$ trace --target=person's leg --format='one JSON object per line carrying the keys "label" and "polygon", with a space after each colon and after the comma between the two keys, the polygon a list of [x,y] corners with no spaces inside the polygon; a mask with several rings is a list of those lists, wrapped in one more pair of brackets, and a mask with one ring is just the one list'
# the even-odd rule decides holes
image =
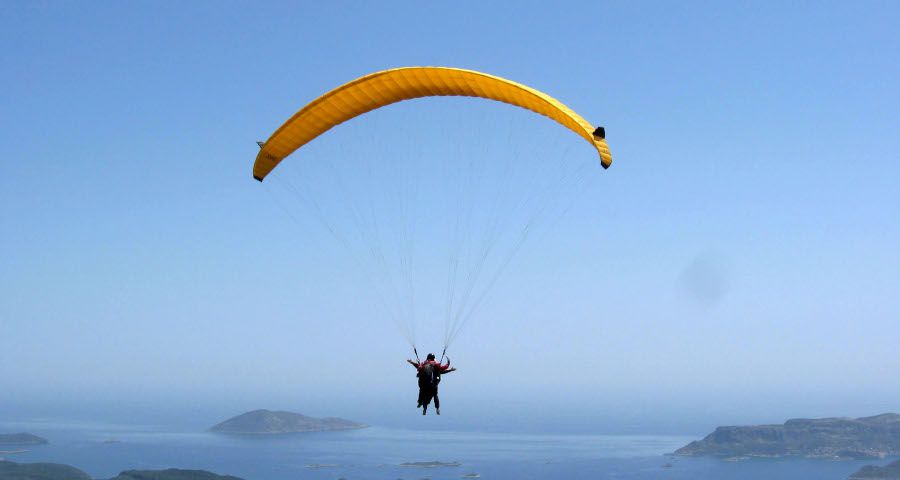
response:
{"label": "person's leg", "polygon": [[427,387],[423,388],[423,390],[425,393],[422,404],[423,404],[423,415],[425,415],[429,404],[431,401],[433,394],[433,388]]}
{"label": "person's leg", "polygon": [[440,415],[440,403],[438,393],[438,387],[436,386],[435,385],[433,397],[434,395],[434,400],[435,410],[437,415]]}
{"label": "person's leg", "polygon": [[417,404],[417,408],[421,407],[423,404],[424,398],[426,394],[425,392],[425,388],[421,387],[419,389]]}

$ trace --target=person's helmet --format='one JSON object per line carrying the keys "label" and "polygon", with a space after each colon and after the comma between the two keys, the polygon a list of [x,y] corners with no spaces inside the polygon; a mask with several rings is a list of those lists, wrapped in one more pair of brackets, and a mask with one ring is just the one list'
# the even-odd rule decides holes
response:
{"label": "person's helmet", "polygon": [[435,356],[433,353],[429,353],[427,356],[427,360],[435,360],[436,357]]}

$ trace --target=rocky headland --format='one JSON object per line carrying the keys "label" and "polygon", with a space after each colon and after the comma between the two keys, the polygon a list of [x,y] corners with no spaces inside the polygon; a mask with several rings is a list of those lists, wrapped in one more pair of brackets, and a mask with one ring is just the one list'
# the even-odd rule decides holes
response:
{"label": "rocky headland", "polygon": [[729,426],[719,427],[703,439],[689,444],[675,451],[674,455],[696,456],[707,455],[725,457],[741,457],[764,456],[769,457],[798,456],[820,458],[881,458],[900,455],[900,415],[893,413],[853,419],[849,418],[793,419],[781,425]]}

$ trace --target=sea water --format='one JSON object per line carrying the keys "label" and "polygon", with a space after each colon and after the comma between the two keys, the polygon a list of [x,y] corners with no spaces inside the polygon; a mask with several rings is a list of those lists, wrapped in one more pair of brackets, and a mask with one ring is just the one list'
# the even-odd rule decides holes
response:
{"label": "sea water", "polygon": [[[889,461],[840,461],[809,459],[754,459],[732,462],[717,459],[675,457],[666,455],[694,438],[675,435],[579,435],[418,431],[377,427],[351,431],[311,433],[261,437],[239,437],[148,426],[40,423],[0,425],[0,431],[27,431],[48,438],[50,444],[26,447],[27,452],[6,455],[8,460],[20,462],[51,462],[68,464],[84,470],[95,478],[110,478],[122,470],[179,468],[202,469],[252,480],[421,479],[536,479],[809,480],[845,480],[850,474],[866,464],[883,464]],[[449,465],[427,467],[402,465],[416,462],[441,462]]]}

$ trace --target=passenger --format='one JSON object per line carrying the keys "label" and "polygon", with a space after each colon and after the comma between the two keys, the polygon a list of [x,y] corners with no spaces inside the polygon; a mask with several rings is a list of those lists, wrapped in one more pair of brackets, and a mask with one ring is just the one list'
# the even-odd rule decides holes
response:
{"label": "passenger", "polygon": [[417,363],[412,360],[406,360],[417,369],[419,391],[417,403],[417,408],[421,407],[423,416],[427,414],[427,408],[432,398],[434,398],[436,411],[440,416],[439,406],[440,408],[439,399],[437,395],[441,374],[453,372],[455,368],[450,369],[450,357],[447,358],[447,363],[443,365],[436,361],[434,354],[429,353],[424,362]]}

